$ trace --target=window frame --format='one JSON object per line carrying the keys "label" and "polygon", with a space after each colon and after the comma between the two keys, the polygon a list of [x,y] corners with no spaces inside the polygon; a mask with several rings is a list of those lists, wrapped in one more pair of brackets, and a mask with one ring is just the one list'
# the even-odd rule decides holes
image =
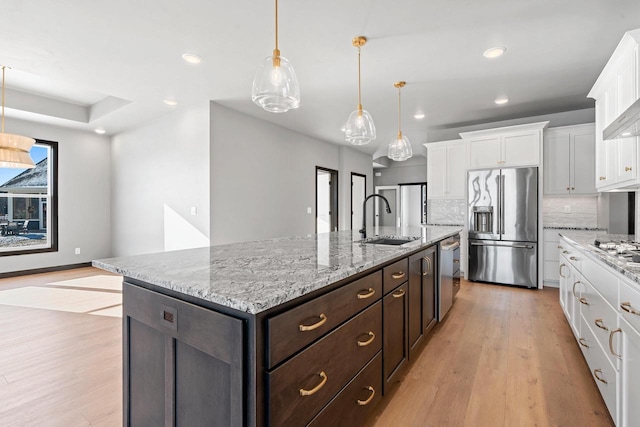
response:
{"label": "window frame", "polygon": [[58,142],[38,139],[35,139],[35,144],[49,146],[50,150],[49,160],[48,160],[50,176],[48,201],[47,202],[47,215],[50,219],[50,226],[47,230],[50,235],[50,244],[48,247],[17,249],[14,250],[0,251],[0,257],[23,255],[54,252],[58,252]]}

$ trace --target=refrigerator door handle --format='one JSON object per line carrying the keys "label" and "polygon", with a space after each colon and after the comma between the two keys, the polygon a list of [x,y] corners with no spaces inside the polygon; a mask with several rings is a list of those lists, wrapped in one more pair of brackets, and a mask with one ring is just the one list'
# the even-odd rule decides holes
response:
{"label": "refrigerator door handle", "polygon": [[494,246],[509,247],[523,249],[534,249],[534,245],[518,244],[509,243],[491,242],[470,242],[471,247],[472,246]]}
{"label": "refrigerator door handle", "polygon": [[500,186],[499,190],[500,198],[499,202],[500,206],[500,223],[499,234],[503,235],[505,232],[504,206],[505,202],[505,177],[501,172],[500,179]]}

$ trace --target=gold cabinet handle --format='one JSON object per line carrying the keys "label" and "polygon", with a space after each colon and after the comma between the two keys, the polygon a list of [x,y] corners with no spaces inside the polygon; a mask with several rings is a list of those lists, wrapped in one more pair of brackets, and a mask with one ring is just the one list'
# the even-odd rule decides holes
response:
{"label": "gold cabinet handle", "polygon": [[586,348],[589,348],[589,345],[587,344],[585,339],[583,338],[579,338],[579,340],[578,340],[580,344],[581,345]]}
{"label": "gold cabinet handle", "polygon": [[559,273],[560,277],[565,278],[567,277],[563,275],[562,272],[563,267],[566,267],[566,263],[565,265],[564,263],[560,265],[559,269]]}
{"label": "gold cabinet handle", "polygon": [[575,298],[578,299],[580,298],[576,295],[576,291],[575,289],[577,284],[582,282],[578,281],[575,281],[577,282],[574,282],[572,289],[572,293]]}
{"label": "gold cabinet handle", "polygon": [[310,390],[300,389],[299,390],[300,396],[309,396],[314,394],[320,390],[326,383],[328,378],[325,372],[323,370],[319,375],[321,378],[321,382],[316,386]]}
{"label": "gold cabinet handle", "polygon": [[373,399],[375,395],[375,389],[371,386],[367,386],[369,387],[364,388],[371,392],[370,396],[365,400],[357,400],[357,404],[360,406],[364,406],[369,404]]}
{"label": "gold cabinet handle", "polygon": [[405,272],[401,271],[400,272],[394,273],[392,274],[392,278],[395,279],[400,279],[404,277],[405,277]]}
{"label": "gold cabinet handle", "polygon": [[570,252],[565,250],[564,252],[563,250],[563,254],[569,254]]}
{"label": "gold cabinet handle", "polygon": [[603,373],[601,369],[595,369],[593,372],[596,379],[604,383],[604,384],[608,384],[608,382],[603,378],[598,375]]}
{"label": "gold cabinet handle", "polygon": [[570,189],[570,187],[567,187],[566,190],[569,191]]}
{"label": "gold cabinet handle", "polygon": [[578,261],[579,259],[573,256],[569,258],[571,259],[570,260],[574,261]]}
{"label": "gold cabinet handle", "polygon": [[[370,289],[364,291],[360,291],[357,295],[357,299],[366,299],[372,297],[375,293],[375,289],[371,288],[368,288]],[[367,293],[362,293],[362,292],[366,292]]]}
{"label": "gold cabinet handle", "polygon": [[404,296],[406,292],[405,290],[401,289],[391,295],[395,298],[400,298]]}
{"label": "gold cabinet handle", "polygon": [[614,348],[613,347],[613,337],[615,334],[620,332],[621,334],[622,330],[619,328],[610,332],[609,339],[609,347],[611,354],[617,357],[617,358],[621,358],[622,356],[615,352]]}
{"label": "gold cabinet handle", "polygon": [[626,172],[632,171],[632,168],[630,167],[625,167],[624,171],[625,169],[625,173]]}
{"label": "gold cabinet handle", "polygon": [[423,258],[427,263],[427,269],[424,273],[423,271],[423,276],[424,276],[428,275],[431,271],[432,266],[431,261],[431,259],[427,256],[423,257]]}
{"label": "gold cabinet handle", "polygon": [[603,319],[595,319],[594,323],[597,327],[606,331],[608,331],[608,329],[603,323]]}
{"label": "gold cabinet handle", "polygon": [[578,299],[579,302],[584,305],[589,305],[589,304],[586,298],[582,297]]}
{"label": "gold cabinet handle", "polygon": [[640,311],[639,311],[632,307],[630,302],[624,302],[620,304],[620,307],[625,311],[632,314],[640,316]]}
{"label": "gold cabinet handle", "polygon": [[564,249],[562,246],[558,245],[557,248],[562,250],[563,249]]}
{"label": "gold cabinet handle", "polygon": [[571,190],[575,190],[575,187],[571,187]]}
{"label": "gold cabinet handle", "polygon": [[357,343],[358,347],[362,347],[367,346],[372,343],[375,339],[375,335],[371,330],[367,335],[371,338],[367,339],[369,340],[363,341],[358,340]]}
{"label": "gold cabinet handle", "polygon": [[298,329],[302,332],[307,331],[311,331],[318,328],[324,324],[326,323],[327,319],[326,314],[322,313],[319,315],[320,321],[314,324],[310,325],[304,325],[300,324]]}
{"label": "gold cabinet handle", "polygon": [[604,176],[600,176],[599,179],[601,181],[606,180],[606,177]]}

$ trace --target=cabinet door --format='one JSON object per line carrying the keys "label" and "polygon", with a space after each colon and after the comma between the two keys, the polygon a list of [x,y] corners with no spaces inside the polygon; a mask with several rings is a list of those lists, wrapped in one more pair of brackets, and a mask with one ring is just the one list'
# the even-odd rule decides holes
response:
{"label": "cabinet door", "polygon": [[491,136],[493,137],[478,138],[469,140],[468,148],[469,166],[470,169],[483,168],[494,168],[502,165],[501,146],[501,140],[500,136]]}
{"label": "cabinet door", "polygon": [[569,283],[571,279],[570,276],[570,267],[567,260],[561,256],[559,263],[559,292],[560,304],[562,307],[566,318],[570,321],[570,313],[568,309],[568,305],[567,301],[569,296],[568,291]]}
{"label": "cabinet door", "polygon": [[384,376],[384,393],[386,394],[394,384],[400,380],[402,368],[406,365],[408,358],[408,285],[406,282],[384,297],[383,302],[383,354]]}
{"label": "cabinet door", "polygon": [[595,167],[595,136],[592,130],[590,131],[572,133],[571,138],[571,154],[570,158],[571,184],[571,194],[591,194],[596,193],[595,182],[596,182]]}
{"label": "cabinet door", "polygon": [[436,277],[438,277],[438,264],[436,259],[437,247],[431,247],[425,251],[425,255],[422,260],[422,288],[423,286],[422,295],[422,325],[425,335],[430,331],[431,331],[437,322],[436,315]]}
{"label": "cabinet door", "polygon": [[569,131],[565,133],[557,134],[545,138],[544,143],[544,194],[568,194],[570,191],[570,157],[571,135]]}
{"label": "cabinet door", "polygon": [[618,161],[617,160],[616,182],[622,183],[626,181],[637,179],[637,137],[632,137],[630,138],[623,138],[616,140]]}
{"label": "cabinet door", "polygon": [[629,54],[618,64],[617,71],[616,103],[617,107],[617,115],[621,114],[637,99],[636,84],[636,62],[634,54]]}
{"label": "cabinet door", "polygon": [[408,311],[409,323],[408,327],[410,354],[411,359],[423,337],[423,322],[422,318],[423,312],[422,308],[423,294],[422,278],[423,270],[423,258],[427,252],[423,251],[413,255],[409,259],[409,302]]}
{"label": "cabinet door", "polygon": [[427,164],[428,196],[429,199],[441,199],[446,197],[447,185],[446,181],[447,175],[447,147],[443,146],[441,147],[428,148]]}
{"label": "cabinet door", "polygon": [[640,379],[640,334],[634,329],[623,319],[620,319],[620,327],[622,336],[621,348],[619,351],[621,356],[620,375],[620,393],[619,397],[621,401],[619,423],[622,426],[636,426],[640,421],[640,388],[637,383]]}
{"label": "cabinet door", "polygon": [[617,173],[618,149],[618,140],[606,140],[604,141],[606,152],[606,157],[607,161],[606,168],[606,179],[603,181],[605,185],[609,185],[617,183],[617,178],[619,174]]}
{"label": "cabinet door", "polygon": [[595,163],[596,171],[595,180],[596,178],[595,187],[600,188],[606,185],[605,181],[607,178],[607,155],[606,144],[603,138],[603,133],[605,117],[605,106],[602,98],[595,101]]}
{"label": "cabinet door", "polygon": [[447,188],[447,198],[454,199],[465,199],[466,177],[466,148],[465,144],[461,143],[447,147],[447,179],[448,183]]}
{"label": "cabinet door", "polygon": [[516,166],[539,165],[540,161],[540,153],[541,131],[522,132],[521,133],[507,134],[502,137],[502,148],[503,152],[502,159],[503,161],[502,166]]}
{"label": "cabinet door", "polygon": [[603,130],[613,122],[617,117],[617,99],[616,94],[617,88],[617,84],[616,80],[609,80],[606,84],[607,89],[605,91],[603,95],[604,103],[604,115]]}

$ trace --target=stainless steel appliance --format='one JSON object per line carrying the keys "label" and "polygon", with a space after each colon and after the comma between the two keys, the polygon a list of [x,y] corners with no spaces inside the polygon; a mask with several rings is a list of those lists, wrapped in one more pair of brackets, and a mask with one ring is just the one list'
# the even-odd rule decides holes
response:
{"label": "stainless steel appliance", "polygon": [[442,320],[453,305],[454,298],[460,286],[460,235],[455,235],[440,242],[440,252],[439,256],[440,262],[440,278],[438,288],[438,322]]}
{"label": "stainless steel appliance", "polygon": [[506,168],[499,169],[468,171],[468,182],[469,280],[523,286],[531,288],[537,287],[538,196],[538,168]]}

